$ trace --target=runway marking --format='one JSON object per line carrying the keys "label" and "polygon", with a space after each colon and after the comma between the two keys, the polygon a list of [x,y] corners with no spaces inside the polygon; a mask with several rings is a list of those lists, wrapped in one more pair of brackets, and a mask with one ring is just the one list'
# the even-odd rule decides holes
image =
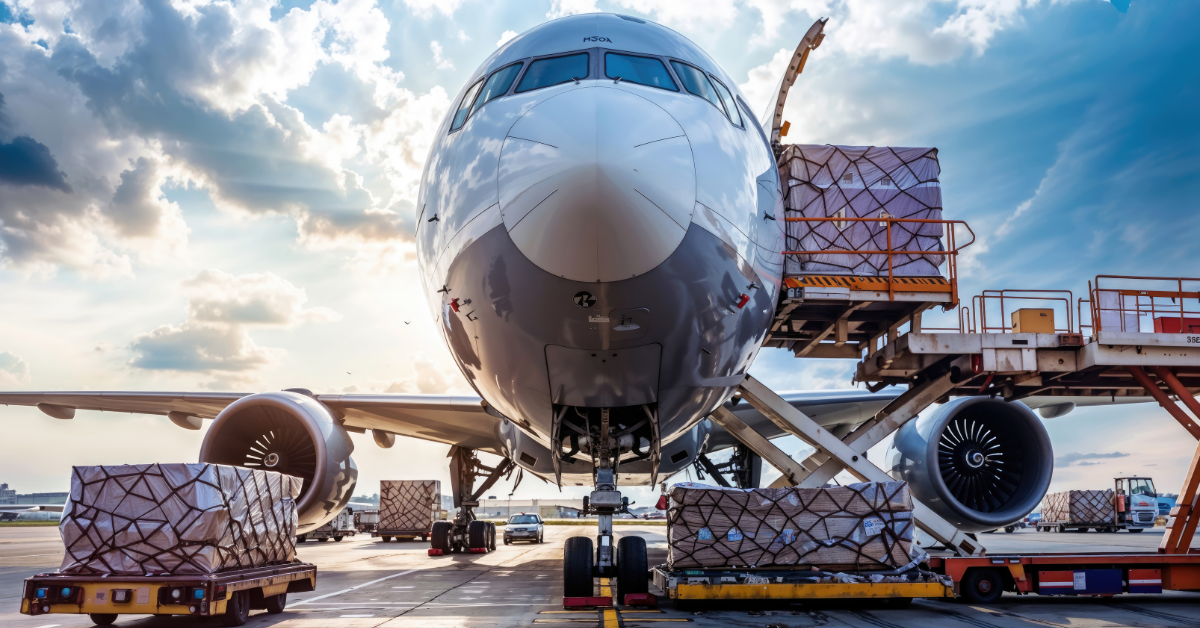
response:
{"label": "runway marking", "polygon": [[422,570],[413,569],[394,574],[345,589],[343,590],[295,602],[292,606],[312,603],[318,600],[324,599],[346,593],[384,581],[416,572]]}

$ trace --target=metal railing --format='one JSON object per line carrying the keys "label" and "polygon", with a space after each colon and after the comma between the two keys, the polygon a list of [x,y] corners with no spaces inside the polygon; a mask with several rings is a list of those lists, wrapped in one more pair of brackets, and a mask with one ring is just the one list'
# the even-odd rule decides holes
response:
{"label": "metal railing", "polygon": [[[1075,322],[1071,307],[1074,299],[1072,292],[1067,290],[1042,290],[1004,289],[1002,290],[986,290],[972,298],[972,304],[978,317],[978,327],[972,318],[970,328],[972,334],[977,330],[983,333],[1007,333],[1012,332],[1010,317],[1015,311],[1009,311],[1005,304],[1011,306],[1015,301],[1020,305],[1029,305],[1031,301],[1043,306],[1047,306],[1057,314],[1058,310],[1057,304],[1061,303],[1066,323],[1065,328],[1057,325],[1059,319],[1056,315],[1053,333],[1076,333]],[[988,303],[997,303],[1001,319],[1001,325],[990,325],[987,318]]]}
{"label": "metal railing", "polygon": [[[947,280],[951,287],[951,302],[944,307],[948,308],[958,304],[957,273],[957,257],[960,252],[975,241],[976,236],[965,221],[953,220],[883,217],[833,217],[784,217],[785,222],[831,222],[835,223],[866,222],[884,223],[884,229],[886,233],[886,250],[825,249],[813,251],[784,251],[784,255],[810,255],[833,254],[856,255],[887,255],[889,301],[893,300],[896,289],[894,256],[899,255],[924,256],[944,256],[947,261]],[[940,251],[908,250],[895,250],[893,247],[891,226],[896,223],[940,224],[944,226],[943,235],[938,239],[945,243],[945,249]],[[960,246],[957,243],[955,227],[959,225],[966,229],[972,239]]]}
{"label": "metal railing", "polygon": [[[1091,325],[1080,325],[1098,331],[1143,332],[1142,325],[1143,318],[1149,318],[1154,333],[1200,333],[1200,278],[1119,276],[1115,275],[1099,275],[1088,283]],[[1078,306],[1081,313],[1084,300],[1080,299]],[[1185,282],[1191,284],[1190,290],[1185,290]],[[1193,305],[1189,308],[1189,299]]]}

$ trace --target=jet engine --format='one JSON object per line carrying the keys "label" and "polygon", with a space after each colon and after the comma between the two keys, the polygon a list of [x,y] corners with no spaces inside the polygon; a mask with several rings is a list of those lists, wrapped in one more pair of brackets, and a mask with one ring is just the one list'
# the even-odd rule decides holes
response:
{"label": "jet engine", "polygon": [[887,457],[892,477],[908,482],[915,498],[964,531],[977,532],[994,529],[1019,520],[1036,508],[1049,486],[1053,469],[1053,453],[1049,437],[1040,420],[1023,403],[998,401],[988,397],[965,397],[943,404],[932,413],[909,422],[898,430]]}
{"label": "jet engine", "polygon": [[284,391],[254,394],[244,397],[226,407],[215,419],[205,438],[200,451],[200,461],[274,471],[302,478],[303,484],[297,506],[299,524],[298,533],[305,533],[323,525],[339,513],[351,499],[357,478],[357,469],[351,458],[353,444],[346,431],[334,417],[330,409],[310,396],[297,392]]}

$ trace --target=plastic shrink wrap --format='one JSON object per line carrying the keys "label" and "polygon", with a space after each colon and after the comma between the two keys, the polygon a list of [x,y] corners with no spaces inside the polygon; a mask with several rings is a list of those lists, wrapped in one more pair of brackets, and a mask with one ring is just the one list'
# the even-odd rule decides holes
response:
{"label": "plastic shrink wrap", "polygon": [[[939,179],[940,169],[935,148],[862,147],[823,145],[786,145],[779,161],[780,175],[785,191],[785,216],[790,217],[829,218],[833,217],[942,219],[942,204]],[[786,223],[787,250],[805,252],[797,256],[788,256],[785,272],[789,275],[812,273],[833,274],[888,275],[888,260],[885,254],[842,254],[823,251],[885,251],[888,247],[887,226],[879,221],[795,221]],[[890,226],[892,250],[943,251],[942,224],[898,222]],[[898,276],[939,275],[945,255],[892,255],[892,273]]]}
{"label": "plastic shrink wrap", "polygon": [[1113,501],[1114,493],[1112,488],[1102,490],[1073,490],[1047,494],[1044,498],[1041,511],[1043,523],[1065,523],[1070,524],[1115,522],[1115,513]]}
{"label": "plastic shrink wrap", "polygon": [[73,467],[70,494],[59,526],[66,552],[60,571],[65,573],[142,575],[159,574],[199,574],[292,561],[295,554],[295,535],[298,522],[295,502],[302,488],[302,479],[269,471],[221,465],[180,463]]}
{"label": "plastic shrink wrap", "polygon": [[907,566],[925,554],[913,543],[914,526],[911,497],[907,482],[884,482],[814,489],[786,488],[732,489],[689,483],[678,484],[671,488],[668,518],[668,564],[672,569],[685,568],[811,566],[823,569],[893,569]]}
{"label": "plastic shrink wrap", "polygon": [[440,481],[433,480],[397,481],[386,481],[381,481],[380,494],[379,529],[384,530],[428,531],[432,525],[434,511],[440,507]]}

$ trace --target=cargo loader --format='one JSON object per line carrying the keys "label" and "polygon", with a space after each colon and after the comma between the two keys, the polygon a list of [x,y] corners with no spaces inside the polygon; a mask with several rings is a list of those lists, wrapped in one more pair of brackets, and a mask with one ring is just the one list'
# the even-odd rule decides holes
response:
{"label": "cargo loader", "polygon": [[251,610],[264,609],[270,614],[282,613],[285,609],[288,594],[315,591],[317,567],[309,563],[295,562],[287,564],[239,569],[207,574],[169,575],[86,575],[55,573],[39,574],[24,581],[20,612],[27,615],[68,614],[87,614],[96,625],[111,625],[121,615],[184,615],[196,617],[220,617],[223,626],[241,626],[247,622]]}

